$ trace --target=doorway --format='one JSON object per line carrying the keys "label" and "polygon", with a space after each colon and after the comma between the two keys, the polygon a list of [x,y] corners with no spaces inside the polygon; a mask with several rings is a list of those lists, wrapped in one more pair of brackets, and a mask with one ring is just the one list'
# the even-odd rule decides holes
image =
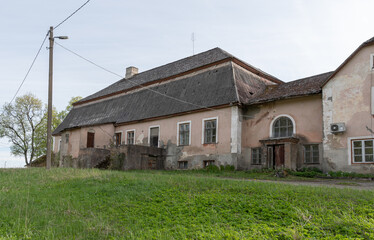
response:
{"label": "doorway", "polygon": [[285,149],[284,144],[279,144],[281,145],[272,145],[268,146],[267,151],[268,158],[267,156],[269,167],[271,168],[275,168],[273,169],[279,168],[284,166],[285,160]]}

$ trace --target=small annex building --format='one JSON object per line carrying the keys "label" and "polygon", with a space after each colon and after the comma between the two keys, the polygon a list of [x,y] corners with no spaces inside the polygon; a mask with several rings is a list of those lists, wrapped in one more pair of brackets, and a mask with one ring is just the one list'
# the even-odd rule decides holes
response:
{"label": "small annex building", "polygon": [[[127,68],[125,78],[77,102],[64,120],[53,133],[54,137],[54,153],[58,154],[62,164],[64,158],[78,159],[90,149],[108,149],[120,146],[135,146],[150,147],[162,149],[165,159],[161,166],[166,169],[189,169],[202,168],[210,164],[221,165],[233,165],[237,169],[276,168],[300,169],[306,167],[316,167],[325,171],[336,170],[363,172],[374,172],[372,119],[374,112],[372,108],[372,73],[374,58],[374,41],[372,38],[363,44],[335,71],[304,78],[286,83],[218,48],[189,57],[143,72],[138,73],[138,69],[134,67]],[[337,123],[343,128],[338,131],[330,130]],[[354,120],[358,113],[359,119]]]}

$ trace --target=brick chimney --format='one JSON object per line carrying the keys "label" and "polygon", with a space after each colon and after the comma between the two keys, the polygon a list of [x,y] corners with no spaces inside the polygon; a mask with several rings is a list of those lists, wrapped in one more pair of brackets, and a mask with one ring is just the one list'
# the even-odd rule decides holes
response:
{"label": "brick chimney", "polygon": [[126,68],[126,73],[125,77],[126,79],[130,78],[135,75],[138,74],[138,68],[131,66]]}

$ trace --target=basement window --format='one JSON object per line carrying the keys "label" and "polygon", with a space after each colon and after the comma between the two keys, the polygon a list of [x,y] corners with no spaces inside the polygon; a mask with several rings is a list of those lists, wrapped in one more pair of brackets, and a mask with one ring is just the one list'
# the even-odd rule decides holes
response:
{"label": "basement window", "polygon": [[319,163],[319,145],[317,144],[311,144],[307,145],[304,145],[304,163],[309,164],[315,164]]}
{"label": "basement window", "polygon": [[188,169],[188,161],[179,161],[178,164],[178,168],[181,169]]}
{"label": "basement window", "polygon": [[251,160],[252,158],[252,164],[255,165],[260,165],[261,163],[262,153],[262,149],[260,148],[252,148],[251,154],[252,152]]}
{"label": "basement window", "polygon": [[351,141],[352,153],[352,162],[355,163],[374,163],[373,150],[373,139],[365,139],[363,140],[353,140]]}
{"label": "basement window", "polygon": [[204,160],[203,163],[204,168],[208,167],[210,165],[214,165],[215,160]]}

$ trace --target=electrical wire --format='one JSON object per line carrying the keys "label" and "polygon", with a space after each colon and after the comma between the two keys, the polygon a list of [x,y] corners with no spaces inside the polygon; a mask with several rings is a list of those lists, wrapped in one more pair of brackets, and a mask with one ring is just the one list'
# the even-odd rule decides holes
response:
{"label": "electrical wire", "polygon": [[33,67],[36,60],[39,55],[44,44],[49,34],[49,31],[48,31],[42,42],[42,43],[39,48],[36,55],[35,56],[26,74],[17,90],[12,99],[10,102],[10,104],[11,104],[19,92],[24,83],[28,76],[32,68]]}
{"label": "electrical wire", "polygon": [[80,10],[87,4],[92,0],[87,0],[86,2],[71,14],[66,18],[54,27],[55,30],[57,28],[64,23],[75,14]]}

